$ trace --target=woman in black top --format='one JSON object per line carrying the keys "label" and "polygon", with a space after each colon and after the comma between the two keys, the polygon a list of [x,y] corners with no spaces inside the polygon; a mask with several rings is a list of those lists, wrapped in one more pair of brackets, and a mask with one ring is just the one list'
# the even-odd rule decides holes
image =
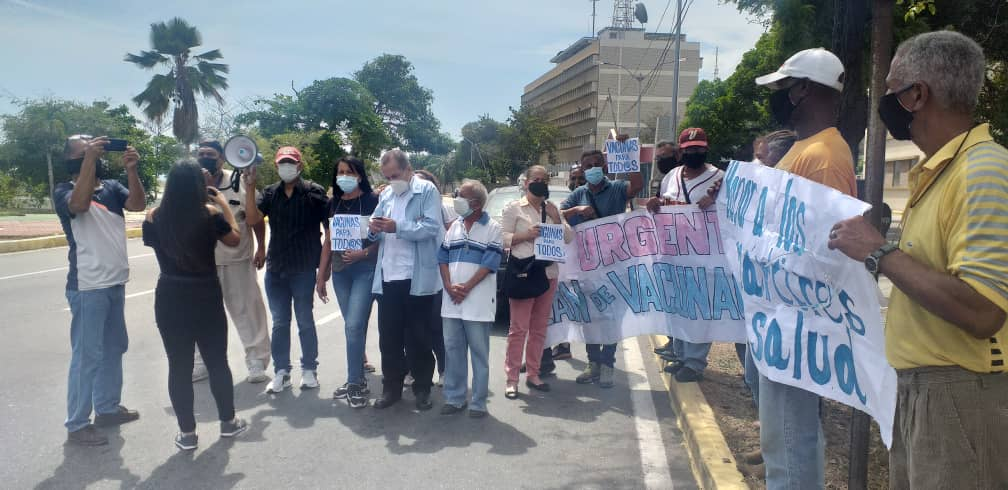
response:
{"label": "woman in black top", "polygon": [[[326,271],[331,271],[334,289],[345,324],[348,374],[347,383],[334,391],[334,399],[346,398],[349,405],[354,408],[366,407],[369,392],[364,374],[366,332],[374,298],[372,293],[378,244],[366,239],[367,218],[361,218],[362,230],[357,238],[362,238],[360,250],[335,251],[330,229],[326,228],[325,237],[327,246],[322,247],[316,287],[319,298],[328,302],[326,285],[329,275]],[[338,215],[348,215],[370,217],[378,203],[378,196],[374,194],[368,179],[364,163],[357,158],[345,157],[337,162],[333,183],[333,196],[329,204],[329,218]]]}
{"label": "woman in black top", "polygon": [[144,244],[153,248],[161,271],[155,291],[155,317],[169,361],[169,395],[181,430],[174,442],[179,449],[192,450],[197,447],[196,424],[193,412],[193,391],[191,376],[194,360],[194,346],[198,346],[209,373],[211,391],[217,404],[222,437],[232,437],[246,431],[248,423],[235,417],[233,383],[227,360],[227,323],[220,284],[217,276],[214,251],[217,240],[229,246],[237,246],[240,236],[233,215],[222,194],[215,189],[207,187],[201,167],[193,161],[185,160],[177,163],[169,172],[161,204],[149,212],[142,228]]}

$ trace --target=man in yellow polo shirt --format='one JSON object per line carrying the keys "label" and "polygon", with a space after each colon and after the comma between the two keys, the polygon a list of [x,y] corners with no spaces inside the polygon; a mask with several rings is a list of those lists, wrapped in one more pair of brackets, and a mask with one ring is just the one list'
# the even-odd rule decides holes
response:
{"label": "man in yellow polo shirt", "polygon": [[887,275],[895,285],[889,307],[886,334],[886,356],[898,373],[898,392],[893,444],[890,455],[890,486],[893,490],[943,488],[1005,488],[1008,483],[1008,375],[1004,374],[1008,334],[1004,326],[1008,309],[1008,150],[993,141],[987,124],[975,125],[973,115],[987,66],[981,48],[970,38],[947,30],[919,35],[904,42],[895,53],[887,80],[888,93],[880,101],[880,116],[895,139],[912,139],[927,156],[909,172],[912,192],[904,217],[904,229],[899,246],[890,245],[862,216],[836,224],[829,244],[855,260],[864,260],[869,271]]}

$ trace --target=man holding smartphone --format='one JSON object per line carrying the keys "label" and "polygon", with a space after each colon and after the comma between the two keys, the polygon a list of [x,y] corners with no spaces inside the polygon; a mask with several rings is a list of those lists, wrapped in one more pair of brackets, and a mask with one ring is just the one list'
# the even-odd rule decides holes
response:
{"label": "man holding smartphone", "polygon": [[[69,244],[66,295],[71,311],[71,359],[68,377],[67,419],[68,443],[86,446],[108,445],[108,438],[96,430],[96,426],[113,426],[137,420],[139,413],[120,405],[123,378],[122,358],[127,349],[128,339],[124,316],[125,284],[129,278],[124,211],[142,212],[146,205],[145,193],[137,172],[139,156],[134,147],[124,146],[123,161],[128,179],[128,190],[115,180],[106,179],[107,167],[101,158],[110,142],[108,138],[77,135],[67,139],[64,149],[65,165],[71,179],[55,187],[53,201]],[[93,425],[90,419],[92,409],[96,414]]]}

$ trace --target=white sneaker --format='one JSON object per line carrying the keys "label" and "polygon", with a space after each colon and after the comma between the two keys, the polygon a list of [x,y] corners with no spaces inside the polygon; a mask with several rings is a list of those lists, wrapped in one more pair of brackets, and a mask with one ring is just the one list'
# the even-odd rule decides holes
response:
{"label": "white sneaker", "polygon": [[254,384],[269,381],[270,377],[266,373],[262,363],[258,361],[254,361],[250,363],[247,379],[247,382]]}
{"label": "white sneaker", "polygon": [[203,380],[208,379],[209,375],[208,371],[205,365],[199,364],[195,365],[192,373],[192,382],[198,382]]}
{"label": "white sneaker", "polygon": [[266,391],[267,394],[274,394],[279,393],[291,387],[291,379],[287,370],[281,370],[276,373],[274,378],[268,385]]}
{"label": "white sneaker", "polygon": [[319,387],[319,383],[317,377],[316,371],[314,370],[304,369],[302,373],[301,389],[315,389]]}

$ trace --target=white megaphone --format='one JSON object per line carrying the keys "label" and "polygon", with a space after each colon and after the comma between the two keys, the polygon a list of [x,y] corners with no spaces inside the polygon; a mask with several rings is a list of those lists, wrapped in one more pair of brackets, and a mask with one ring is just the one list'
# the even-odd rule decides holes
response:
{"label": "white megaphone", "polygon": [[244,169],[254,165],[258,165],[263,161],[263,157],[258,151],[257,146],[253,140],[247,136],[243,135],[238,135],[230,138],[224,145],[224,155],[226,160],[236,169]]}
{"label": "white megaphone", "polygon": [[258,151],[256,143],[250,137],[243,135],[238,135],[230,138],[224,145],[224,154],[225,158],[235,169],[232,175],[231,183],[231,187],[234,192],[239,192],[241,179],[242,170],[251,167],[259,165],[263,161],[263,157]]}

